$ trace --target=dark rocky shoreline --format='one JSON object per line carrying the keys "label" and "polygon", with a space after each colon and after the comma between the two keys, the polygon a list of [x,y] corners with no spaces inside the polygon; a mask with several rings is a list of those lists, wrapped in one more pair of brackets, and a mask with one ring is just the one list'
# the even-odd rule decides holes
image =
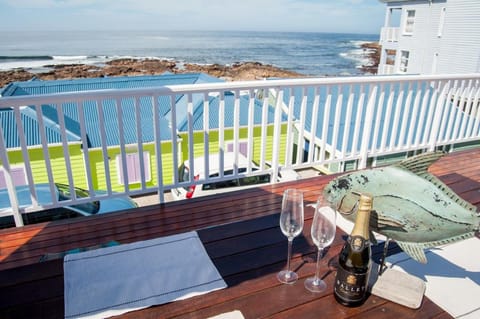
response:
{"label": "dark rocky shoreline", "polygon": [[22,68],[6,71],[0,71],[0,88],[11,82],[18,81],[26,81],[35,77],[42,80],[48,80],[101,77],[151,75],[157,75],[167,72],[178,74],[185,73],[195,73],[202,72],[228,81],[251,80],[273,77],[286,78],[305,77],[305,75],[256,62],[252,62],[236,63],[230,66],[215,64],[211,65],[181,64],[167,60],[149,59],[117,59],[106,63],[104,66],[100,66],[83,64],[63,65],[64,64],[44,66],[51,70],[39,73],[34,73]]}
{"label": "dark rocky shoreline", "polygon": [[361,69],[364,73],[371,74],[376,74],[377,72],[380,59],[381,51],[381,47],[379,43],[375,42],[370,42],[372,43],[365,43],[361,45],[361,47],[364,51],[369,60],[368,64],[362,66]]}
{"label": "dark rocky shoreline", "polygon": [[[177,73],[175,74],[183,73],[202,72],[229,81],[252,80],[275,77],[280,78],[291,78],[306,77],[306,75],[286,70],[270,65],[257,62],[249,62],[235,63],[231,65],[223,65],[215,64],[209,65],[187,64],[183,64],[168,60],[152,59],[116,59],[108,62],[103,66],[81,64],[65,65],[45,65],[50,70],[39,73],[34,73],[22,68],[6,71],[0,71],[0,89],[11,82],[20,81],[25,81],[35,78],[46,80],[102,77],[111,76],[157,75],[166,72]],[[369,64],[361,67],[362,72],[369,74],[376,74],[380,53],[380,48],[378,43],[365,43],[362,47],[369,59]]]}

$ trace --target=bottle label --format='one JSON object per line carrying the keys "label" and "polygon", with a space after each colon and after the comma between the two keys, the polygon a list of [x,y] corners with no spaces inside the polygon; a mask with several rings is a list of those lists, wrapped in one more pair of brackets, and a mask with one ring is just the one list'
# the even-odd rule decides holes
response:
{"label": "bottle label", "polygon": [[334,291],[337,296],[342,299],[346,302],[359,302],[363,300],[366,293],[368,281],[369,272],[363,273],[353,273],[346,270],[340,266],[337,270],[337,274],[334,287]]}
{"label": "bottle label", "polygon": [[361,236],[352,236],[350,241],[351,249],[355,252],[360,252],[367,248],[368,242],[366,239]]}

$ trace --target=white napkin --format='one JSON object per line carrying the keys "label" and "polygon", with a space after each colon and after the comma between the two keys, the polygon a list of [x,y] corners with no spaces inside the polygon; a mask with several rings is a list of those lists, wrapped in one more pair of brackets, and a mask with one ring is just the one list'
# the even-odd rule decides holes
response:
{"label": "white napkin", "polygon": [[181,234],[128,244],[94,250],[65,256],[64,263],[65,318],[103,318],[176,300],[184,299],[227,287],[225,283],[207,254],[196,232],[190,232]]}
{"label": "white napkin", "polygon": [[469,319],[480,318],[480,303],[479,299],[480,293],[480,240],[477,238],[471,238],[466,240],[451,244],[446,246],[434,248],[426,252],[428,263],[424,265],[413,260],[409,256],[404,253],[394,255],[387,258],[387,262],[394,269],[400,270],[423,279],[426,283],[426,290],[425,295],[431,300],[446,311],[455,318]]}

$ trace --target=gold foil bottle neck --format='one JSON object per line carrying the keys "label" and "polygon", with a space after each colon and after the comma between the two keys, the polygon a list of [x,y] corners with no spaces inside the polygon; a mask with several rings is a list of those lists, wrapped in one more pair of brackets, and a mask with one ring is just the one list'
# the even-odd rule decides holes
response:
{"label": "gold foil bottle neck", "polygon": [[361,193],[360,196],[359,205],[358,210],[363,211],[368,211],[372,210],[373,200],[373,196],[367,193]]}
{"label": "gold foil bottle neck", "polygon": [[356,193],[360,198],[357,209],[357,214],[355,222],[354,227],[351,233],[351,236],[362,236],[365,240],[369,240],[369,229],[370,213],[372,209],[373,205],[373,196],[367,193]]}

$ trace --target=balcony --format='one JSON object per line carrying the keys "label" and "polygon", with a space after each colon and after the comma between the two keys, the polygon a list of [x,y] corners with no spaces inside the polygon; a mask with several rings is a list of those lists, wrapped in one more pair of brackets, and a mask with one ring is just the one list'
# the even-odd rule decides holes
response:
{"label": "balcony", "polygon": [[[480,74],[438,76],[394,76],[312,79],[172,85],[143,88],[4,97],[0,98],[2,122],[0,133],[0,160],[13,211],[1,213],[13,216],[19,227],[0,230],[0,318],[64,317],[64,288],[63,253],[83,248],[97,248],[114,240],[121,245],[196,230],[207,252],[229,287],[209,294],[123,314],[124,318],[161,317],[208,317],[237,309],[247,318],[317,315],[319,310],[332,316],[369,318],[414,317],[450,317],[446,311],[429,298],[425,298],[418,310],[410,309],[372,295],[361,308],[347,309],[334,303],[331,289],[320,296],[307,293],[301,284],[286,286],[276,282],[275,273],[285,265],[286,241],[278,228],[278,214],[283,190],[289,187],[303,189],[307,204],[313,203],[329,181],[341,172],[392,163],[418,152],[441,149],[451,152],[431,168],[432,172],[462,197],[478,208],[480,117]],[[160,204],[113,213],[22,226],[21,214],[94,200],[124,196],[139,196],[155,193]],[[272,184],[240,191],[165,203],[165,195],[170,189],[264,174],[275,176],[284,168],[299,170],[320,166],[322,172],[331,174],[283,183],[271,178]],[[18,167],[22,170],[27,184],[61,182],[74,187],[85,187],[91,196],[60,201],[53,197],[50,204],[38,204],[35,188],[31,187],[32,206],[19,207],[14,186]],[[294,246],[293,266],[303,279],[314,274],[314,263],[310,262],[315,253],[309,234],[313,211],[307,207],[304,232]],[[236,167],[229,175],[222,171],[216,176],[211,176],[208,159],[204,165],[205,177],[195,176],[195,157],[217,156],[222,168],[226,152],[244,155],[252,165],[242,172]],[[322,264],[329,287],[333,285],[333,275],[327,271],[327,262],[339,253],[345,232],[339,228],[334,242]],[[177,169],[184,160],[188,161],[190,170],[185,179],[181,178]],[[382,247],[376,247],[374,257],[378,260]],[[399,253],[398,247],[392,246],[389,254]]]}
{"label": "balcony", "polygon": [[[165,196],[171,189],[270,173],[272,184],[283,168],[298,170],[317,166],[323,172],[340,172],[350,169],[370,167],[407,156],[413,152],[440,149],[448,150],[477,143],[480,138],[479,101],[479,74],[470,75],[365,77],[306,79],[172,85],[153,87],[0,97],[2,124],[0,128],[0,171],[7,187],[12,210],[1,212],[2,216],[12,215],[18,227],[23,225],[22,214],[58,207],[123,196],[139,196],[156,193],[160,203],[165,202]],[[90,196],[60,201],[53,197],[49,203],[39,204],[33,185],[38,183],[60,183],[69,185],[72,195],[75,187],[85,188]],[[210,163],[206,159],[202,168],[204,177],[195,176],[194,158],[216,156],[222,169],[226,152],[236,154],[233,172],[226,174],[221,170],[216,176],[210,175]],[[19,206],[14,186],[19,171],[22,183],[29,185],[32,200],[29,206]],[[178,166],[188,160],[190,169],[188,176],[179,176]],[[238,170],[238,154],[245,156],[249,164],[245,171]],[[36,85],[35,80],[22,90],[23,94]]]}
{"label": "balcony", "polygon": [[380,39],[380,44],[384,45],[386,43],[394,43],[398,42],[400,34],[400,28],[398,27],[383,27],[381,28]]}

